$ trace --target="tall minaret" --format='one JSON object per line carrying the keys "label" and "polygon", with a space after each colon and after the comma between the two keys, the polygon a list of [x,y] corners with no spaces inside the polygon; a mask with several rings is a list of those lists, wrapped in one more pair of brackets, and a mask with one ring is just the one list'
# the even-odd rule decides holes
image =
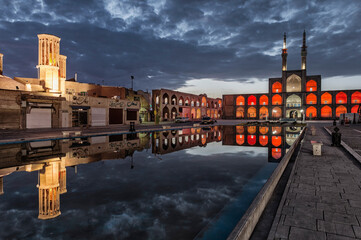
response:
{"label": "tall minaret", "polygon": [[306,38],[306,33],[304,29],[303,36],[303,44],[301,50],[301,68],[302,70],[306,70],[306,61],[307,53]]}
{"label": "tall minaret", "polygon": [[39,182],[37,186],[39,190],[39,212],[38,219],[49,219],[57,217],[61,214],[60,209],[60,194],[59,173],[59,169],[60,165],[59,162],[49,162],[51,163],[46,163],[43,167],[39,172],[38,180]]}
{"label": "tall minaret", "polygon": [[283,49],[282,50],[282,71],[286,71],[287,69],[287,57],[288,53],[287,55],[286,40],[286,33],[284,33]]}

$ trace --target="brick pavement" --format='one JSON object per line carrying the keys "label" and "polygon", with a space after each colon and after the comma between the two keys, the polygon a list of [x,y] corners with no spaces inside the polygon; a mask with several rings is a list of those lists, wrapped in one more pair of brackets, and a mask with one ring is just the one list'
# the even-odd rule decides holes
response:
{"label": "brick pavement", "polygon": [[[317,126],[316,136],[311,136],[309,129],[305,138],[284,193],[270,232],[268,239],[361,239],[361,165],[354,160],[343,148],[331,147],[331,137],[321,126]],[[322,147],[322,156],[312,156],[312,149],[311,140],[322,141],[324,145]],[[361,133],[357,140],[361,145]]]}

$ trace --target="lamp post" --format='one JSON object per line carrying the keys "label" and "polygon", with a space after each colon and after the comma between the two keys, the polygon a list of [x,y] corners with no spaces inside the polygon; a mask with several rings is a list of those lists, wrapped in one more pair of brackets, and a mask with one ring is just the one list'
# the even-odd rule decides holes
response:
{"label": "lamp post", "polygon": [[302,123],[306,122],[305,121],[305,116],[304,111],[302,108],[300,111],[302,115]]}

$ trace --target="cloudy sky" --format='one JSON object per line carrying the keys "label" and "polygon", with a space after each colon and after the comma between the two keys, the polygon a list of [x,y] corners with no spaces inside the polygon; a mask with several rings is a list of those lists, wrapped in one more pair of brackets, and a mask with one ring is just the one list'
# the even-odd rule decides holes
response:
{"label": "cloudy sky", "polygon": [[227,0],[138,0],[64,0],[60,1],[40,0],[0,0],[0,52],[4,54],[5,74],[9,76],[36,77],[37,51],[37,33],[49,33],[61,37],[61,54],[68,56],[67,63],[67,77],[71,79],[77,71],[79,81],[130,87],[130,76],[135,75],[134,89],[168,88],[206,94],[219,98],[223,93],[256,92],[267,92],[267,78],[281,76],[281,52],[283,31],[288,33],[288,69],[299,69],[302,32],[306,29],[308,36],[308,74],[321,74],[323,79],[323,90],[361,88],[361,1],[347,0],[343,1],[333,0],[308,1],[292,0]]}

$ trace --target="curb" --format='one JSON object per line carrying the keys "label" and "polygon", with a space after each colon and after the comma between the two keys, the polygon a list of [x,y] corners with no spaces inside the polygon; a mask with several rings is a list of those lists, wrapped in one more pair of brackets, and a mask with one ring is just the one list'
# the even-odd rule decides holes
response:
{"label": "curb", "polygon": [[[341,146],[350,154],[360,163],[361,163],[361,156],[349,146],[343,141],[341,139]],[[332,135],[332,133],[328,128],[324,127],[325,130],[331,135]]]}
{"label": "curb", "polygon": [[305,134],[307,127],[305,127],[300,134],[300,135],[290,148],[270,177],[259,192],[245,213],[241,219],[237,224],[231,233],[226,240],[238,240],[249,239],[263,212],[275,189],[295,150],[303,138]]}

